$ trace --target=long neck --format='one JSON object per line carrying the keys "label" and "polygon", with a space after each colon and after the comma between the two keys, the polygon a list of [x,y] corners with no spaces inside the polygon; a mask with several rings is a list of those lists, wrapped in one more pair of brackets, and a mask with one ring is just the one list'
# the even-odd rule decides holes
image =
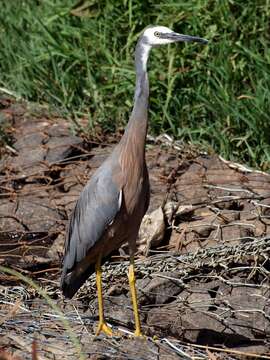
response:
{"label": "long neck", "polygon": [[134,100],[134,105],[133,110],[131,115],[131,119],[140,119],[143,114],[147,120],[148,108],[149,88],[149,84],[147,70],[147,63],[150,51],[150,46],[144,44],[139,41],[136,47],[135,56],[136,78],[136,84]]}
{"label": "long neck", "polygon": [[[149,85],[147,71],[147,62],[149,54],[151,47],[139,41],[136,47],[135,56],[136,78],[136,84],[133,109],[127,126],[125,132],[124,137],[128,139],[133,135],[137,137],[138,146],[144,147],[145,140],[147,131],[148,119],[148,107],[149,89]],[[143,141],[143,144],[140,143]]]}

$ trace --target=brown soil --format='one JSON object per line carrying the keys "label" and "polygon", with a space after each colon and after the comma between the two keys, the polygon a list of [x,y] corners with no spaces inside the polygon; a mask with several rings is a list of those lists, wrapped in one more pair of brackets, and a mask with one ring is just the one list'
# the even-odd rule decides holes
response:
{"label": "brown soil", "polygon": [[[126,247],[121,248],[104,267],[105,316],[119,336],[112,338],[93,336],[97,322],[97,308],[94,275],[71,301],[63,300],[58,285],[66,222],[80,192],[91,175],[112,149],[114,140],[103,136],[103,141],[72,135],[67,122],[46,110],[0,97],[0,116],[8,125],[6,131],[12,141],[1,148],[0,171],[0,265],[16,270],[37,282],[63,313],[86,358],[93,359],[174,359],[182,358],[227,359],[245,358],[249,353],[270,358],[269,256],[270,242],[270,175],[225,161],[218,156],[204,154],[190,146],[170,142],[169,138],[148,139],[147,158],[151,184],[151,204],[140,231],[136,264],[138,293],[143,332],[148,336],[144,339],[134,339],[126,336],[134,327],[126,274],[128,267]],[[39,359],[79,358],[76,348],[57,312],[51,308],[38,291],[15,276],[2,270],[0,274],[0,358],[7,359],[10,352],[23,359],[31,359],[32,345],[35,338]]]}

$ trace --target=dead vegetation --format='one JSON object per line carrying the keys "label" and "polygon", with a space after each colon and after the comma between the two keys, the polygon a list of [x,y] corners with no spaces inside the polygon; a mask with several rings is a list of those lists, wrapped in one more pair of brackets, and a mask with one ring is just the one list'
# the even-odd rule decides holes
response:
{"label": "dead vegetation", "polygon": [[[95,280],[92,276],[73,301],[64,302],[58,289],[59,267],[62,254],[65,226],[71,209],[84,184],[111,150],[112,143],[98,143],[71,135],[67,123],[60,119],[51,119],[45,111],[32,112],[28,105],[15,103],[9,99],[0,99],[1,115],[8,121],[11,144],[3,149],[0,161],[0,265],[8,267],[36,281],[57,304],[59,313],[52,309],[39,291],[10,272],[0,271],[0,347],[2,359],[9,359],[10,354],[25,359],[30,359],[34,340],[38,359],[80,358],[101,359],[192,359],[231,359],[242,358],[256,354],[258,358],[270,358],[269,261],[270,239],[270,175],[225,161],[218,156],[199,153],[196,149],[171,142],[169,138],[148,139],[147,156],[151,185],[151,206],[143,223],[138,241],[139,249],[136,264],[141,315],[144,333],[148,336],[147,340],[118,337],[112,339],[93,336],[97,318]],[[133,329],[133,317],[128,293],[126,249],[124,245],[105,266],[104,278],[106,317],[116,331],[126,336]],[[62,311],[81,349],[80,356],[61,319]]]}

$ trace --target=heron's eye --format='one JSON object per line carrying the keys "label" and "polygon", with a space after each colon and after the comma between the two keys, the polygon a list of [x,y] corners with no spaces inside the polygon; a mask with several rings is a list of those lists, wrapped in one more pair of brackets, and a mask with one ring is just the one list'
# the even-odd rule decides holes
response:
{"label": "heron's eye", "polygon": [[161,33],[160,35],[160,32],[156,32],[158,31],[154,32],[154,34],[156,37],[160,37]]}

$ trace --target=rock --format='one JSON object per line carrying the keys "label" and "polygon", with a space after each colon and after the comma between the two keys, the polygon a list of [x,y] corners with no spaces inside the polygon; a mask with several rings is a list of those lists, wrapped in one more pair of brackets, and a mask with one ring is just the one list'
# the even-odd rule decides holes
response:
{"label": "rock", "polygon": [[52,260],[59,261],[61,261],[61,259],[63,255],[64,252],[65,236],[64,234],[59,234],[55,240],[54,241],[52,245],[48,250],[45,256]]}
{"label": "rock", "polygon": [[[129,328],[134,328],[134,318],[132,306],[130,297],[122,294],[118,296],[106,296],[104,303],[104,311],[109,322],[113,321],[115,324],[115,322]],[[99,309],[98,308],[97,300],[95,304],[95,309]],[[144,315],[141,314],[143,320]],[[96,316],[98,313],[96,310]]]}
{"label": "rock", "polygon": [[[270,176],[226,163],[217,156],[195,153],[183,148],[151,143],[146,152],[151,184],[151,203],[140,232],[142,252],[159,246],[154,256],[140,257],[136,258],[136,269],[139,309],[144,333],[161,336],[161,341],[120,338],[94,337],[93,332],[98,315],[96,294],[95,273],[91,276],[85,286],[73,299],[63,302],[59,288],[60,258],[62,254],[67,220],[82,189],[95,170],[111,153],[113,144],[104,145],[109,139],[103,136],[104,143],[99,146],[69,133],[69,124],[62,119],[51,120],[43,113],[33,117],[25,105],[14,108],[11,102],[4,102],[0,100],[0,112],[3,106],[4,116],[12,126],[11,135],[14,140],[9,149],[1,149],[0,174],[0,262],[35,279],[57,303],[65,314],[87,358],[144,359],[174,359],[180,356],[177,350],[165,342],[166,338],[179,349],[187,341],[207,345],[236,347],[259,344],[253,351],[267,352],[270,325],[269,300],[269,267],[267,238],[270,234]],[[14,313],[11,321],[5,321],[0,325],[5,337],[10,334],[11,340],[9,345],[18,350],[22,358],[29,357],[25,349],[30,349],[33,332],[37,336],[41,354],[47,357],[78,357],[59,319],[37,293],[35,289],[25,285],[13,276],[1,272],[1,296],[13,305],[18,297],[23,302],[18,313]],[[106,319],[116,327],[125,328],[129,331],[134,330],[134,318],[126,274],[127,268],[121,259],[113,264],[104,265],[103,286]],[[198,355],[193,348],[184,348],[190,358]],[[14,340],[23,334],[28,334],[23,342]],[[5,319],[5,308],[0,315]],[[201,355],[208,356],[200,349]],[[169,249],[175,250],[168,254]]]}
{"label": "rock", "polygon": [[82,139],[78,137],[74,136],[70,136],[67,132],[66,136],[61,136],[53,137],[49,138],[45,145],[47,153],[46,154],[46,161],[48,161],[50,165],[51,164],[55,162],[57,162],[67,158],[72,155],[73,152],[80,152],[80,147],[82,144]]}
{"label": "rock", "polygon": [[179,280],[179,273],[170,273],[164,272],[166,273],[160,273],[152,274],[152,279],[139,279],[137,282],[138,294],[139,302],[144,305],[149,304],[156,304],[156,305],[168,303],[172,299],[176,297],[183,289],[183,286]]}
{"label": "rock", "polygon": [[[218,281],[214,281],[204,284],[197,281],[193,281],[189,283],[189,287],[178,294],[178,298],[165,307],[155,307],[148,312],[147,320],[147,324],[158,332],[165,333],[169,336],[173,336],[184,339],[190,342],[212,345],[222,343],[227,346],[233,346],[250,341],[254,341],[265,338],[265,334],[269,332],[269,314],[268,307],[269,289],[246,287],[244,285],[243,279],[236,277],[230,283],[240,284],[238,286],[228,285]],[[243,286],[239,286],[242,282]]]}

